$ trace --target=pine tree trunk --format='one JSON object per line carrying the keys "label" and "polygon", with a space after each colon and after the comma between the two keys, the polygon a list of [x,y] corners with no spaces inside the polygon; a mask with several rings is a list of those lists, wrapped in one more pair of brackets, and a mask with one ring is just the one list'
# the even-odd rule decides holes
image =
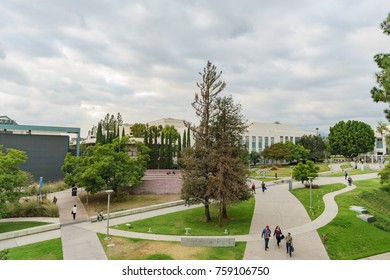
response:
{"label": "pine tree trunk", "polygon": [[223,219],[226,219],[224,220],[228,219],[227,210],[226,204],[224,200],[223,202],[222,209],[223,207],[222,211],[222,215]]}
{"label": "pine tree trunk", "polygon": [[205,203],[205,221],[207,222],[211,222],[211,218],[210,214],[209,203],[207,200]]}

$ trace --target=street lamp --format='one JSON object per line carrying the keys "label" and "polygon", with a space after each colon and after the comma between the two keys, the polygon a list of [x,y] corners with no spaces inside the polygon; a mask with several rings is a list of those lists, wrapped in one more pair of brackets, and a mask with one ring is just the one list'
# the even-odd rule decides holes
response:
{"label": "street lamp", "polygon": [[314,178],[315,177],[308,177],[309,181],[310,189],[310,212],[312,209],[312,182]]}
{"label": "street lamp", "polygon": [[113,190],[106,190],[105,192],[107,193],[108,197],[107,215],[107,233],[105,238],[103,239],[106,240],[110,240],[111,238],[109,236],[109,221],[110,215],[109,217],[110,213],[110,194],[113,193]]}

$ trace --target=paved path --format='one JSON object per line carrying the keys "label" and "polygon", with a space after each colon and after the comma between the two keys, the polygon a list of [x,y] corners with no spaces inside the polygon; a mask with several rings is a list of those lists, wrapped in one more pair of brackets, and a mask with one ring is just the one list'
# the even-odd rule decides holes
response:
{"label": "paved path", "polygon": [[[270,250],[264,251],[264,242],[260,236],[265,225],[269,225],[273,231],[278,224],[284,233],[291,232],[294,239],[295,251],[292,259],[311,260],[324,260],[329,259],[325,249],[317,233],[316,229],[330,222],[337,214],[337,205],[334,201],[334,195],[353,189],[353,187],[348,187],[342,190],[324,196],[325,209],[322,215],[315,220],[311,221],[303,206],[288,190],[287,184],[269,186],[266,192],[262,193],[260,189],[257,190],[255,208],[249,235],[232,236],[238,241],[247,241],[244,259],[248,260],[269,259],[279,260],[290,259],[285,252],[284,241],[278,249],[275,238],[270,240]],[[78,197],[71,197],[71,189],[55,194],[60,212],[61,229],[40,234],[0,241],[0,250],[53,238],[61,237],[65,260],[103,260],[107,259],[103,249],[96,235],[97,232],[106,234],[106,222],[89,223],[86,211]],[[110,219],[110,226],[119,224],[188,209],[182,205],[159,210],[146,212],[120,218]],[[153,240],[180,241],[181,236],[172,236],[130,232],[110,229],[110,235],[139,238]],[[326,184],[340,182],[345,182],[341,177],[320,177],[315,180],[320,184]],[[74,204],[78,205],[78,213],[74,222],[70,212]],[[376,177],[376,174],[366,174],[353,177],[356,180]],[[371,257],[366,259],[390,259],[390,253]],[[300,183],[295,183],[293,188],[300,187]],[[257,186],[260,186],[260,181],[255,181]]]}

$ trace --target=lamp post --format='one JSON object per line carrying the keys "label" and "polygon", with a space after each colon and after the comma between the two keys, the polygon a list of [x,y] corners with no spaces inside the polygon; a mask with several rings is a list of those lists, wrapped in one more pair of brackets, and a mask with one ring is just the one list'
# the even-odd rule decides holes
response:
{"label": "lamp post", "polygon": [[315,177],[308,177],[309,181],[310,189],[310,212],[312,209],[312,182],[314,178]]}
{"label": "lamp post", "polygon": [[110,210],[110,194],[113,193],[113,190],[106,190],[105,192],[107,193],[108,197],[107,215],[107,233],[105,238],[103,239],[106,240],[110,240],[111,238],[109,236],[109,226]]}

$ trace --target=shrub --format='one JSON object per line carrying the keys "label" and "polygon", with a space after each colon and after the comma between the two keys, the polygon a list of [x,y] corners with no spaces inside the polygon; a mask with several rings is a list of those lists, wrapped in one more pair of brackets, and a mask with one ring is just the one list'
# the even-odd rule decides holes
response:
{"label": "shrub", "polygon": [[278,170],[278,167],[274,165],[275,166],[273,166],[269,169],[274,170]]}
{"label": "shrub", "polygon": [[8,205],[7,210],[4,216],[8,218],[17,217],[58,217],[59,215],[58,206],[48,201],[43,201],[38,205],[37,201],[29,201],[25,202],[22,202],[10,204]]}
{"label": "shrub", "polygon": [[[320,188],[320,186],[316,184],[312,184],[311,188],[312,186],[312,189],[316,189]],[[310,184],[308,183],[306,183],[304,184],[305,188],[310,188]]]}

